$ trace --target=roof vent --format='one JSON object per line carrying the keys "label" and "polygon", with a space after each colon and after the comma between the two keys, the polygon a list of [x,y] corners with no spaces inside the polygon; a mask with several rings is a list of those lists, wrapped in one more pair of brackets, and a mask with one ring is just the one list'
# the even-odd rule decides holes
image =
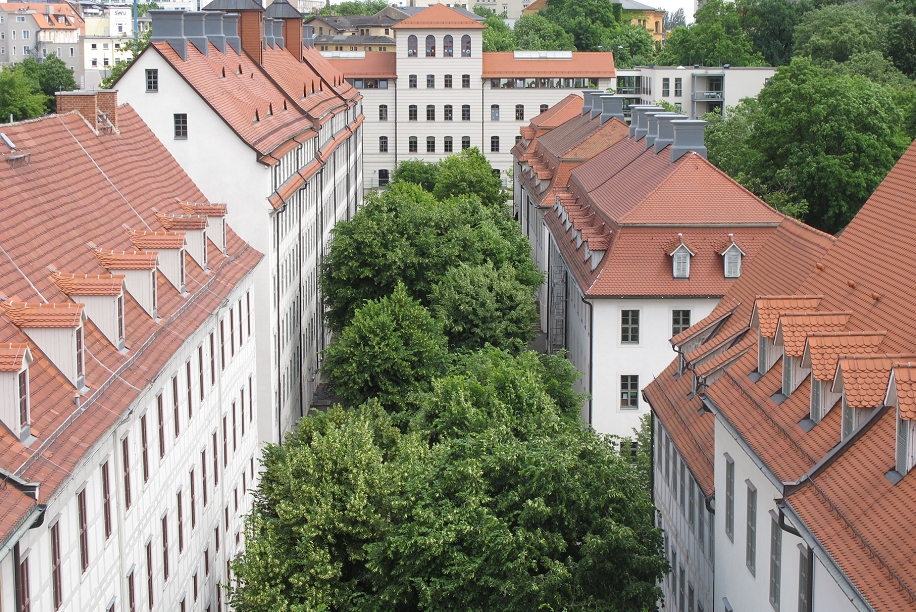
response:
{"label": "roof vent", "polygon": [[704,135],[706,122],[701,120],[676,120],[672,122],[674,129],[674,136],[671,148],[671,161],[675,162],[689,151],[693,151],[705,159],[707,155],[707,150],[704,143]]}
{"label": "roof vent", "polygon": [[635,132],[632,128],[632,122],[630,131],[636,141],[638,141],[645,137],[648,133],[648,113],[654,113],[663,112],[666,110],[662,107],[651,105],[644,106],[640,106],[637,115],[636,127]]}
{"label": "roof vent", "polygon": [[[240,14],[228,13],[223,15],[222,19],[223,27],[223,33],[225,36],[226,44],[236,52],[236,54],[241,55],[241,39],[239,35],[239,26]],[[241,65],[238,73],[241,74]]]}
{"label": "roof vent", "polygon": [[314,48],[314,26],[304,25],[303,28],[303,45],[307,48]]}
{"label": "roof vent", "polygon": [[656,110],[654,111],[665,110],[653,105],[631,105],[630,107],[631,114],[631,118],[629,130],[629,135],[632,139],[636,137],[636,132],[639,122],[639,115],[647,109]]}
{"label": "roof vent", "polygon": [[677,114],[664,111],[662,112],[652,112],[646,113],[647,121],[647,133],[645,139],[645,149],[652,148],[655,141],[658,136],[661,117],[667,116],[671,114]]}
{"label": "roof vent", "polygon": [[625,117],[623,109],[624,97],[616,95],[602,95],[599,99],[601,100],[602,106],[600,122],[602,125],[611,119],[616,117],[620,122],[625,122]]}
{"label": "roof vent", "polygon": [[274,32],[273,27],[274,20],[271,18],[265,18],[263,21],[263,29],[264,33],[263,40],[264,41],[263,46],[264,49],[271,48],[271,49],[275,48]]}
{"label": "roof vent", "polygon": [[[227,38],[224,32],[224,14],[220,12],[204,12],[204,32],[208,41],[221,53],[226,54],[226,49]],[[225,76],[225,68],[223,68],[223,76]]]}
{"label": "roof vent", "polygon": [[276,18],[273,21],[273,35],[274,41],[276,48],[281,49],[285,49],[285,42],[283,36],[283,20]]}
{"label": "roof vent", "polygon": [[196,47],[201,54],[208,55],[208,40],[205,34],[205,26],[204,21],[206,13],[202,12],[186,12],[184,16],[184,34],[188,41]]}
{"label": "roof vent", "polygon": [[582,90],[583,98],[582,115],[589,114],[591,110],[592,104],[591,94],[593,93],[593,90],[587,89],[589,90]]}
{"label": "roof vent", "polygon": [[689,118],[685,115],[671,114],[656,115],[658,126],[657,135],[653,144],[655,154],[657,154],[674,141],[674,131],[673,120],[685,120]]}
{"label": "roof vent", "polygon": [[150,26],[153,32],[150,39],[150,43],[159,42],[166,42],[180,56],[183,61],[187,61],[187,45],[188,41],[184,36],[184,11],[166,10],[151,10],[147,12],[151,18]]}

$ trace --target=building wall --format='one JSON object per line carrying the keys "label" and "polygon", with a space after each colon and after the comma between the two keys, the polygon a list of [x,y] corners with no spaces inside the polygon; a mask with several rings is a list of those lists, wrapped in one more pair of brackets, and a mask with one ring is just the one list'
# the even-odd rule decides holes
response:
{"label": "building wall", "polygon": [[[639,393],[637,410],[620,407],[620,376],[625,375],[638,375],[640,390],[668,365],[673,355],[669,340],[672,336],[672,310],[691,310],[691,321],[699,321],[710,313],[717,303],[718,299],[685,297],[665,299],[637,298],[627,299],[593,299],[594,309],[592,408],[592,425],[598,432],[630,436],[634,428],[638,428],[640,418],[650,410]],[[621,343],[621,314],[623,310],[639,310],[639,343]]]}
{"label": "building wall", "polygon": [[[60,610],[105,610],[113,601],[117,610],[128,610],[128,575],[133,571],[137,609],[148,609],[146,542],[152,543],[154,605],[156,610],[174,610],[185,597],[189,609],[204,609],[211,601],[214,609],[220,582],[227,579],[226,561],[240,553],[244,544],[237,534],[252,503],[247,490],[256,485],[255,456],[259,447],[256,432],[249,415],[259,410],[248,401],[249,392],[257,403],[256,336],[244,336],[244,341],[228,359],[224,370],[216,358],[216,384],[211,384],[208,335],[217,331],[218,319],[227,317],[228,307],[214,312],[180,348],[146,388],[142,389],[122,420],[90,449],[69,480],[48,501],[43,524],[26,532],[19,544],[20,558],[29,558],[31,610],[53,610],[51,555],[51,529],[59,525],[63,603]],[[86,491],[89,567],[82,570],[77,495]],[[13,609],[12,553],[2,560],[2,609]],[[108,463],[113,532],[106,538],[103,505],[102,465]],[[128,439],[131,506],[126,508],[122,442]],[[254,289],[251,274],[239,282],[227,300],[231,305]],[[169,579],[164,579],[161,517],[166,516],[168,528]],[[165,454],[160,458],[157,395],[163,396]],[[178,375],[179,436],[175,435],[171,377]],[[149,479],[144,481],[141,418],[146,417]],[[183,551],[179,551],[177,492],[182,491]],[[200,400],[198,345],[204,348],[204,401]],[[190,359],[193,414],[188,416],[186,365]],[[218,485],[214,481],[212,434],[217,433]],[[191,471],[195,482],[195,527],[191,525]],[[199,599],[194,603],[192,586],[195,573],[198,579]],[[202,452],[206,453],[207,483],[202,482]],[[204,549],[209,551],[209,576],[205,575],[203,564]],[[242,392],[245,396],[246,413],[240,417]],[[224,455],[223,419],[227,425]],[[101,367],[90,360],[86,368]],[[205,488],[208,504],[203,505]]]}

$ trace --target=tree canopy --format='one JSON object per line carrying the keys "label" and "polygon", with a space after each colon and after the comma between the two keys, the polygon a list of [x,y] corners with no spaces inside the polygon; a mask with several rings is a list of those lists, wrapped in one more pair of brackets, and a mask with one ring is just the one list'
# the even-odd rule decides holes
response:
{"label": "tree canopy", "polygon": [[522,15],[515,23],[514,28],[515,44],[517,49],[524,50],[576,50],[574,37],[560,26],[546,18],[538,12],[530,15]]}
{"label": "tree canopy", "polygon": [[55,93],[61,91],[71,91],[78,88],[71,69],[55,54],[50,54],[39,61],[32,57],[25,58],[18,66],[37,86],[38,90],[46,96],[45,107],[45,112],[54,112],[56,108],[56,98]]}
{"label": "tree canopy", "polygon": [[41,116],[46,111],[47,96],[41,92],[36,81],[15,65],[0,67],[0,118],[7,120],[11,115],[14,121],[18,121]]}
{"label": "tree canopy", "polygon": [[727,63],[733,66],[766,66],[766,61],[742,27],[740,17],[735,3],[722,0],[708,0],[696,14],[696,22],[684,28],[677,28],[668,35],[666,44],[655,59],[658,65],[693,65],[720,66]]}
{"label": "tree canopy", "polygon": [[324,16],[334,15],[341,16],[366,15],[373,15],[389,6],[387,0],[348,0],[337,4],[324,6],[319,10],[318,14]]}

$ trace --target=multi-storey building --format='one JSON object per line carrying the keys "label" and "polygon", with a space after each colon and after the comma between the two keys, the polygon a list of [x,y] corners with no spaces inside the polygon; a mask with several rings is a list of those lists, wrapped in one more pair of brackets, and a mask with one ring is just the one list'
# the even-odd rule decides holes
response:
{"label": "multi-storey building", "polygon": [[0,494],[0,606],[4,610],[220,610],[231,559],[241,551],[243,518],[252,506],[248,489],[256,484],[258,375],[255,365],[258,309],[252,275],[264,256],[225,225],[226,205],[210,203],[129,105],[118,107],[115,92],[72,92],[58,97],[59,115],[3,126],[0,142],[0,209],[0,410],[3,482]]}
{"label": "multi-storey building", "polygon": [[[911,570],[916,532],[908,518],[916,499],[912,469],[914,463],[913,348],[916,341],[912,325],[914,268],[904,262],[916,243],[906,228],[916,223],[916,148],[911,147],[837,239],[795,223],[782,225],[710,316],[671,340],[678,357],[644,392],[655,417],[654,488],[670,542],[680,542],[669,583],[668,600],[676,610],[689,610],[692,600],[681,593],[698,579],[690,570],[693,560],[684,543],[691,539],[689,528],[672,507],[673,487],[690,490],[714,510],[714,597],[702,600],[709,610],[911,610],[916,608],[916,587]],[[671,463],[681,479],[667,478]]]}
{"label": "multi-storey building", "polygon": [[737,105],[742,98],[755,97],[775,73],[775,67],[730,67],[727,63],[724,67],[680,66],[670,66],[638,67],[618,70],[616,92],[626,98],[625,110],[631,105],[652,104],[662,100],[673,105],[691,119],[698,119],[708,112],[722,113],[725,108]]}
{"label": "multi-storey building", "polygon": [[0,65],[17,63],[30,56],[39,59],[55,53],[74,73],[75,80],[79,85],[83,77],[83,55],[80,39],[85,27],[84,20],[69,3],[13,3],[0,3]]}
{"label": "multi-storey building", "polygon": [[[692,121],[657,107],[637,107],[637,116],[628,129],[622,122],[623,98],[588,91],[580,115],[537,137],[537,121],[524,132],[515,151],[520,185],[515,191],[520,219],[535,251],[535,259],[548,278],[541,302],[549,351],[568,350],[571,362],[582,372],[579,387],[591,395],[581,414],[599,432],[630,436],[648,409],[638,390],[662,370],[669,338],[708,314],[741,273],[743,259],[752,257],[784,217],[706,161],[702,121]],[[534,150],[527,150],[532,138],[538,137]]]}
{"label": "multi-storey building", "polygon": [[251,0],[217,0],[209,4],[206,12],[151,11],[153,34],[151,45],[134,61],[115,86],[205,193],[228,204],[227,219],[246,241],[267,254],[267,264],[254,277],[256,299],[265,315],[254,321],[266,343],[258,357],[260,404],[274,409],[261,411],[261,438],[277,442],[308,409],[319,380],[320,353],[329,342],[317,280],[319,267],[336,223],[352,216],[362,201],[362,96],[311,46],[311,28],[303,27],[301,14],[283,0],[277,0],[266,10]]}
{"label": "multi-storey building", "polygon": [[85,22],[85,34],[82,38],[85,80],[84,88],[93,89],[98,87],[114,65],[131,58],[131,54],[127,49],[126,44],[133,36],[131,7],[125,6],[104,6],[97,8],[91,7],[84,10],[83,15]]}
{"label": "multi-storey building", "polygon": [[512,53],[482,53],[484,24],[452,8],[437,3],[392,26],[396,35],[396,53],[356,53],[346,58],[328,58],[363,94],[368,126],[365,158],[366,188],[384,186],[398,162],[414,158],[435,162],[450,153],[478,146],[508,185],[512,163],[511,151],[521,127],[574,90],[591,86],[603,90],[614,85],[613,54],[533,51],[519,51]]}

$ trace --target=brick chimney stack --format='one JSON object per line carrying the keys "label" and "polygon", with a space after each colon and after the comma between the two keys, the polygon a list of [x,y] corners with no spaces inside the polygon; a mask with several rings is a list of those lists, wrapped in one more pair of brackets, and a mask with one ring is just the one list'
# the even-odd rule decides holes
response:
{"label": "brick chimney stack", "polygon": [[[117,90],[75,90],[77,91],[56,92],[57,114],[63,114],[77,110],[96,131],[107,131],[108,124],[116,130],[118,129],[117,103]],[[100,115],[107,116],[107,123],[100,119]]]}

